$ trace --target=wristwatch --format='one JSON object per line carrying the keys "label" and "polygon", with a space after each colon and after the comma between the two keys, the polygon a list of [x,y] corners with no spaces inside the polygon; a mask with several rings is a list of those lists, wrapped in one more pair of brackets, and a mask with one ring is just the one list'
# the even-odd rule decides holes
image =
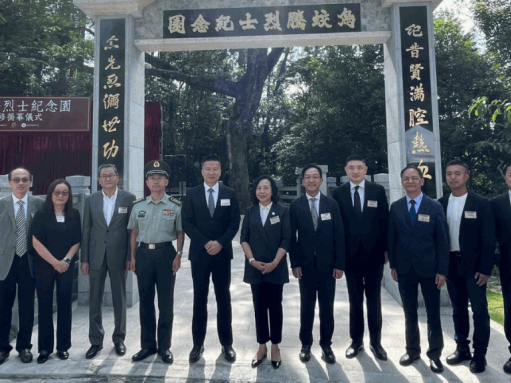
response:
{"label": "wristwatch", "polygon": [[177,251],[177,255],[178,255],[182,256],[183,254],[183,252],[181,251]]}
{"label": "wristwatch", "polygon": [[69,258],[65,257],[64,256],[63,260],[65,263],[69,265],[71,262],[71,260]]}
{"label": "wristwatch", "polygon": [[254,260],[255,262],[255,258],[253,257],[248,260],[249,262],[250,265]]}

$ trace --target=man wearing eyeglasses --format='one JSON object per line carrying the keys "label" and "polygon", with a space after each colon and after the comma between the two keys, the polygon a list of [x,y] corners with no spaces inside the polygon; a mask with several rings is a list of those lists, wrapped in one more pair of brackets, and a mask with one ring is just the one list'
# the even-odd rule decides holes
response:
{"label": "man wearing eyeglasses", "polygon": [[90,287],[89,310],[89,339],[91,346],[85,355],[87,359],[94,358],[103,347],[104,331],[102,324],[102,305],[106,277],[108,272],[110,280],[115,325],[112,338],[117,356],[122,356],[127,352],[124,343],[126,332],[126,277],[129,266],[129,231],[127,227],[133,204],[136,197],[131,193],[121,190],[117,186],[119,179],[116,167],[111,164],[102,164],[98,170],[98,180],[103,190],[94,193],[86,199],[83,220],[81,263],[82,274],[89,276]]}
{"label": "man wearing eyeglasses", "polygon": [[34,303],[35,281],[33,277],[31,249],[32,241],[28,241],[28,231],[35,212],[42,207],[44,200],[28,194],[31,183],[32,177],[29,171],[23,168],[18,168],[11,171],[8,175],[9,184],[12,190],[12,195],[0,199],[0,365],[4,363],[9,356],[12,347],[9,343],[9,336],[11,328],[12,310],[16,296],[16,289],[18,293],[19,327],[16,345],[22,363],[30,363],[33,358],[31,351],[32,346],[31,341],[34,318]]}
{"label": "man wearing eyeglasses", "polygon": [[406,192],[406,196],[398,200],[391,205],[389,216],[388,243],[390,267],[393,280],[397,282],[401,297],[405,316],[406,330],[406,352],[401,358],[399,362],[402,366],[408,366],[420,358],[421,349],[420,344],[420,335],[418,323],[418,286],[420,285],[426,308],[428,329],[427,333],[429,346],[427,354],[430,360],[430,368],[435,373],[443,373],[443,366],[440,357],[444,346],[440,314],[440,291],[445,283],[449,267],[449,232],[445,215],[442,206],[422,193],[422,187],[424,183],[423,174],[417,167],[407,166],[401,172],[402,185]]}
{"label": "man wearing eyeglasses", "polygon": [[[137,277],[140,302],[141,350],[132,356],[132,361],[137,362],[157,353],[161,356],[163,363],[173,364],[173,356],[170,350],[173,324],[173,306],[175,279],[181,264],[181,259],[184,242],[184,232],[182,228],[181,211],[181,201],[164,193],[169,182],[170,170],[169,166],[162,161],[151,161],[144,168],[146,184],[151,192],[150,196],[135,201],[130,217],[128,228],[132,230],[130,238],[131,261],[130,268],[136,273]],[[154,303],[155,297],[155,288],[158,295],[159,316],[157,321]],[[177,240],[177,251],[173,244],[173,240]]]}

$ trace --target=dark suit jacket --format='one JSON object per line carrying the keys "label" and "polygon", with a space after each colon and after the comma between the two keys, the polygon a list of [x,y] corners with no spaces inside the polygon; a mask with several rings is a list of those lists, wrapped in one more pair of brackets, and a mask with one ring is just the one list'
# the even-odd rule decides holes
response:
{"label": "dark suit jacket", "polygon": [[[299,267],[311,269],[314,267],[314,261],[316,258],[316,267],[321,272],[330,272],[334,269],[345,270],[345,246],[344,229],[341,214],[337,202],[334,200],[321,194],[319,203],[318,224],[316,231],[314,229],[309,203],[305,195],[296,199],[291,203],[290,208],[291,230],[292,230],[290,254],[291,268]],[[322,219],[322,214],[330,213],[330,219]]]}
{"label": "dark suit jacket", "polygon": [[[272,262],[275,258],[278,249],[282,248],[289,251],[291,238],[291,228],[288,208],[277,203],[273,203],[267,219],[264,226],[262,225],[259,204],[251,206],[247,211],[244,217],[241,232],[240,242],[247,242],[249,245],[256,260],[267,263]],[[275,270],[268,274],[263,274],[252,266],[245,257],[245,265],[244,282],[254,284],[264,282],[268,283],[281,284],[289,282],[289,272],[287,266],[286,256],[285,255]],[[276,217],[280,218],[273,225],[271,219]]]}
{"label": "dark suit jacket", "polygon": [[[108,227],[103,212],[103,195],[102,191],[95,192],[86,199],[85,204],[83,222],[83,229],[81,247],[81,262],[85,262],[89,263],[91,269],[101,269],[105,255],[110,266],[125,269],[127,260],[129,255],[129,231],[127,228],[129,219],[133,205],[133,202],[136,198],[133,194],[119,189],[112,217]],[[125,213],[120,213],[119,208],[125,209]]]}
{"label": "dark suit jacket", "polygon": [[498,242],[500,251],[500,258],[498,262],[499,268],[501,270],[507,269],[511,273],[511,205],[508,191],[506,193],[496,198],[491,201],[495,223],[495,228],[496,238]]}
{"label": "dark suit jacket", "polygon": [[[437,274],[447,276],[449,267],[449,233],[446,218],[441,204],[424,195],[418,211],[415,223],[412,225],[407,205],[406,196],[391,204],[389,219],[388,240],[390,268],[395,268],[399,274],[405,274],[413,267],[418,274],[423,277],[433,277]],[[429,216],[429,222],[419,222],[419,214]]]}
{"label": "dark suit jacket", "polygon": [[[460,225],[459,240],[461,257],[450,257],[450,272],[456,270],[459,275],[473,278],[476,272],[479,272],[486,275],[491,275],[494,263],[495,243],[495,238],[494,221],[490,201],[477,194],[469,191],[467,197],[463,211]],[[439,199],[446,215],[449,201],[450,193]],[[467,218],[466,212],[476,212],[476,218]]]}
{"label": "dark suit jacket", "polygon": [[[211,240],[217,240],[222,246],[222,250],[213,257],[216,259],[233,259],[232,241],[239,229],[240,223],[240,213],[239,204],[234,190],[222,185],[219,186],[219,194],[215,210],[213,217],[211,217],[207,204],[205,190],[203,184],[200,185],[188,191],[183,204],[182,213],[182,225],[185,232],[191,239],[189,251],[189,260],[194,261],[211,257],[204,248],[205,244]],[[230,206],[221,206],[221,201],[227,199],[230,201]]]}
{"label": "dark suit jacket", "polygon": [[[16,245],[16,237],[15,232],[16,228],[16,224],[12,194],[0,199],[0,281],[3,281],[7,276],[9,272],[15,255]],[[29,258],[29,266],[32,276],[34,276],[33,269],[33,254],[32,237],[29,230],[31,225],[32,220],[35,214],[44,204],[44,200],[40,198],[28,195],[26,210],[27,254]]]}
{"label": "dark suit jacket", "polygon": [[[333,193],[333,198],[338,202],[340,209],[344,226],[347,252],[346,255],[346,271],[355,271],[361,264],[366,263],[372,265],[379,265],[384,264],[385,260],[384,253],[387,249],[387,233],[389,208],[384,187],[366,180],[365,185],[362,217],[359,219],[353,205],[351,194],[351,186],[349,182],[335,189]],[[368,201],[376,201],[378,207],[368,207]],[[366,254],[358,254],[361,244]]]}

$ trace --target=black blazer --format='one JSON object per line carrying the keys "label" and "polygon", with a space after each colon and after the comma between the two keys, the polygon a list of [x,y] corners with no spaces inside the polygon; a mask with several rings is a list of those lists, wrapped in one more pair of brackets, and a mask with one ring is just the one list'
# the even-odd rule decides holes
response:
{"label": "black blazer", "polygon": [[500,257],[498,264],[500,270],[507,270],[511,273],[511,206],[509,194],[507,191],[506,193],[492,200],[491,203],[495,225],[496,238],[498,242],[500,251]]}
{"label": "black blazer", "polygon": [[[348,182],[335,189],[333,193],[333,198],[338,202],[340,209],[344,226],[345,233],[347,254],[346,259],[346,271],[350,271],[362,262],[368,262],[372,265],[379,265],[384,264],[385,260],[384,253],[387,249],[387,234],[389,207],[384,187],[366,180],[364,193],[363,210],[360,220],[354,208],[351,195],[351,184]],[[359,249],[362,244],[366,257],[360,259]],[[371,201],[370,205],[367,201]]]}
{"label": "black blazer", "polygon": [[[389,219],[388,240],[390,268],[395,268],[399,274],[405,274],[413,267],[418,274],[423,277],[433,277],[437,274],[447,276],[449,267],[449,233],[446,218],[440,203],[431,199],[424,194],[418,211],[415,223],[412,225],[408,210],[406,196],[391,204]],[[424,215],[426,220],[429,216],[429,222],[419,222],[419,215]]]}
{"label": "black blazer", "polygon": [[[272,262],[275,258],[278,249],[282,248],[289,251],[291,238],[291,228],[288,208],[277,203],[273,203],[264,227],[261,220],[259,204],[253,205],[248,209],[244,218],[241,231],[240,242],[247,242],[249,245],[256,260],[267,263]],[[286,257],[285,255],[275,270],[268,274],[263,274],[251,265],[245,257],[245,263],[244,282],[252,284],[257,284],[263,282],[278,284],[283,284],[289,282],[289,274]]]}
{"label": "black blazer", "polygon": [[[457,273],[462,276],[470,277],[474,277],[476,271],[485,275],[491,275],[494,263],[495,245],[495,238],[494,221],[490,202],[483,197],[475,193],[469,191],[467,197],[463,211],[460,225],[459,240],[461,257],[450,257],[450,276],[457,268]],[[437,200],[441,203],[446,215],[448,207],[450,193]],[[472,216],[475,211],[475,218],[466,218]]]}
{"label": "black blazer", "polygon": [[[300,267],[311,269],[314,267],[314,260],[316,257],[316,267],[321,272],[333,272],[333,269],[345,270],[345,243],[343,222],[339,207],[336,201],[321,194],[319,203],[318,224],[316,231],[314,229],[309,203],[305,195],[294,200],[290,206],[290,214],[292,235],[291,238],[291,246],[289,254],[292,268]],[[322,214],[330,214],[330,219],[322,219]]]}
{"label": "black blazer", "polygon": [[[182,207],[182,225],[184,232],[190,237],[189,260],[194,261],[211,257],[204,248],[205,244],[211,240],[217,240],[222,246],[222,250],[212,258],[219,259],[233,259],[232,241],[239,229],[240,223],[240,213],[239,204],[234,190],[223,185],[219,185],[219,194],[215,210],[213,217],[211,217],[207,204],[204,185],[202,184],[188,191]],[[221,206],[221,200],[229,200],[229,206]]]}

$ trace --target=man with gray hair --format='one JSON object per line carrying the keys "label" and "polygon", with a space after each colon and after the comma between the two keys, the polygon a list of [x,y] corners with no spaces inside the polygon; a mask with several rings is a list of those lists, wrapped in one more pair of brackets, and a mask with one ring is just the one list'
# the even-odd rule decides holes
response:
{"label": "man with gray hair", "polygon": [[122,356],[127,352],[124,343],[126,332],[126,278],[129,267],[129,231],[127,227],[133,204],[136,197],[131,193],[121,190],[117,187],[119,176],[116,167],[111,164],[102,164],[98,170],[98,180],[103,190],[94,193],[86,199],[83,218],[83,230],[81,248],[81,269],[83,274],[89,276],[90,286],[89,331],[89,338],[91,346],[85,355],[87,359],[93,359],[103,347],[104,330],[102,324],[102,306],[105,283],[107,272],[110,278],[115,326],[112,338],[117,355]]}
{"label": "man with gray hair", "polygon": [[0,365],[6,361],[12,348],[9,343],[9,337],[11,328],[12,310],[17,292],[19,313],[19,328],[16,345],[22,363],[30,363],[33,358],[31,351],[32,346],[31,341],[34,318],[34,304],[35,282],[33,277],[32,258],[30,252],[32,241],[28,241],[29,229],[32,219],[36,211],[41,208],[44,202],[42,199],[29,195],[28,191],[31,185],[32,176],[28,170],[23,168],[18,168],[11,171],[8,175],[9,184],[12,190],[12,194],[0,199]]}

